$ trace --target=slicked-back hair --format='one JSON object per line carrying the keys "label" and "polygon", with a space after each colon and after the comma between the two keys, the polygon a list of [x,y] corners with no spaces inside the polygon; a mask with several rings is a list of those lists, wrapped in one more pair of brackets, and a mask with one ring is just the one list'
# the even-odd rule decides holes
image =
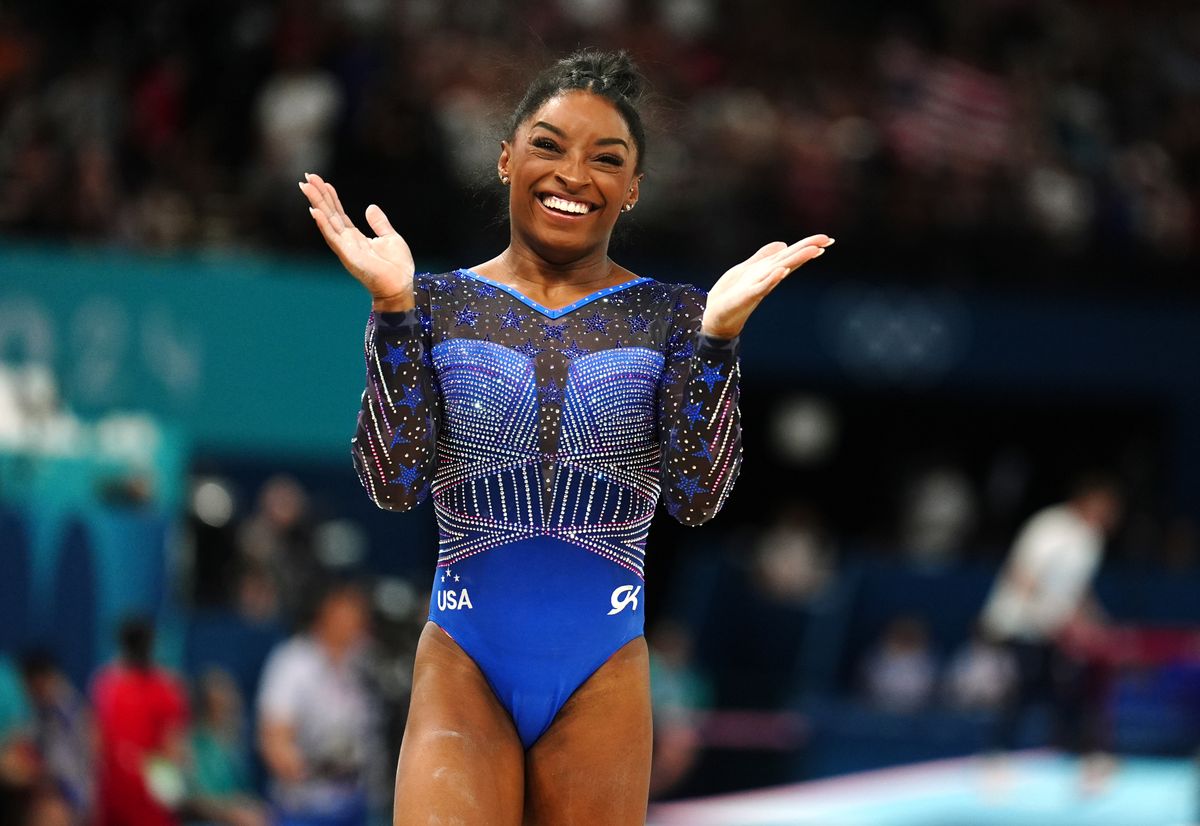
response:
{"label": "slicked-back hair", "polygon": [[592,49],[584,49],[571,54],[539,73],[530,84],[509,120],[507,135],[510,140],[514,137],[517,129],[547,101],[561,94],[576,90],[587,91],[605,98],[615,106],[625,121],[637,150],[636,171],[642,171],[646,154],[646,134],[639,108],[645,84],[641,73],[625,51],[609,52]]}

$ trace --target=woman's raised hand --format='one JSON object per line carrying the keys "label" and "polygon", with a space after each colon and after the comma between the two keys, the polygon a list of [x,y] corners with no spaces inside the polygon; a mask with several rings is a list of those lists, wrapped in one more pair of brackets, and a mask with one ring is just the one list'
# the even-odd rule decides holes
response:
{"label": "woman's raised hand", "polygon": [[310,211],[325,240],[344,266],[371,293],[374,309],[380,311],[403,311],[414,307],[413,284],[415,265],[409,246],[392,226],[381,209],[373,204],[366,209],[365,217],[376,237],[369,238],[356,228],[344,210],[333,186],[315,174],[306,174],[299,186],[310,202]]}
{"label": "woman's raised hand", "polygon": [[794,270],[822,254],[826,248],[834,243],[833,239],[823,233],[800,240],[790,246],[778,241],[767,244],[748,259],[725,272],[710,290],[702,323],[702,329],[706,334],[721,338],[732,338],[739,335],[748,317],[766,295]]}

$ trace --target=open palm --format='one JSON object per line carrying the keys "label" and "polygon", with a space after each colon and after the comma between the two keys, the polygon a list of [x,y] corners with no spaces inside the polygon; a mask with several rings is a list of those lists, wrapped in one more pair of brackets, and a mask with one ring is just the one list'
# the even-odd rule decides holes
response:
{"label": "open palm", "polygon": [[370,238],[357,229],[344,210],[333,186],[315,174],[308,174],[299,187],[310,202],[310,211],[325,240],[347,270],[367,288],[377,305],[387,309],[403,310],[413,306],[412,286],[415,266],[412,254],[403,237],[396,232],[381,209],[373,204],[367,208],[365,216],[376,237]]}
{"label": "open palm", "polygon": [[791,272],[824,252],[825,248],[833,243],[833,239],[822,233],[801,240],[789,246],[780,241],[772,242],[764,246],[748,259],[725,272],[709,292],[702,328],[708,334],[724,338],[730,338],[739,335],[748,317],[766,295],[772,290]]}

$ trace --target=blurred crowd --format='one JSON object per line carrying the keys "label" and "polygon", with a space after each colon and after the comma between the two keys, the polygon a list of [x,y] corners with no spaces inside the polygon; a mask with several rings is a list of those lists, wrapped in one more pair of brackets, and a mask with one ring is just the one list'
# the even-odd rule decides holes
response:
{"label": "blurred crowd", "polygon": [[85,692],[74,686],[49,650],[28,651],[17,664],[0,654],[0,822],[8,826],[172,826],[182,823],[275,826],[364,826],[389,807],[387,713],[376,672],[379,659],[372,644],[370,596],[359,582],[333,577],[311,596],[307,617],[293,635],[279,641],[256,669],[253,714],[246,715],[244,689],[229,671],[210,665],[187,679],[155,662],[153,622],[133,617],[120,626],[118,655],[92,675]]}
{"label": "blurred crowd", "polygon": [[427,266],[469,265],[503,239],[494,162],[507,110],[535,69],[580,44],[627,48],[652,82],[648,173],[628,255],[639,266],[685,274],[739,258],[766,238],[827,229],[843,241],[833,268],[962,282],[1189,286],[1200,255],[1200,11],[1185,4],[988,2],[811,4],[664,0],[648,3],[559,0],[551,3],[229,0],[15,5],[0,10],[0,232],[154,250],[248,248],[308,251],[320,246],[294,184],[305,171],[320,171],[337,184],[351,212],[378,201]]}

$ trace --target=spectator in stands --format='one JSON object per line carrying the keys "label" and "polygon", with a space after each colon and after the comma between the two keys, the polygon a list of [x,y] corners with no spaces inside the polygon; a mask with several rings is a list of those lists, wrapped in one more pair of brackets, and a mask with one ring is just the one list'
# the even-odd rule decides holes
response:
{"label": "spectator in stands", "polygon": [[988,637],[978,625],[971,636],[953,656],[947,666],[944,674],[943,689],[946,701],[952,707],[965,710],[994,711],[1002,707],[1015,687],[1016,663],[1012,653],[1006,648]]}
{"label": "spectator in stands", "polygon": [[935,686],[937,669],[936,662],[928,642],[928,631],[924,622],[915,616],[903,616],[892,619],[887,626],[880,641],[867,656],[863,664],[862,676],[866,697],[872,704],[884,710],[899,713],[910,713],[921,709],[930,702]]}
{"label": "spectator in stands", "polygon": [[701,715],[712,707],[713,693],[709,681],[696,668],[692,660],[693,638],[688,628],[680,623],[668,620],[657,624],[648,636],[654,732],[650,792],[652,799],[669,793],[684,782],[697,761],[702,745],[700,734]]}
{"label": "spectator in stands", "polygon": [[256,619],[264,619],[263,613],[273,608],[288,622],[296,622],[300,613],[302,596],[311,591],[319,575],[307,493],[294,477],[280,475],[267,480],[260,491],[256,509],[241,526],[238,533],[241,573],[239,585],[239,607],[243,614]]}
{"label": "spectator in stands", "polygon": [[772,599],[804,606],[820,594],[833,574],[833,549],[816,511],[802,502],[787,502],[778,510],[773,523],[763,534],[756,545],[754,558],[757,586]]}
{"label": "spectator in stands", "polygon": [[186,691],[174,676],[153,662],[154,627],[148,619],[137,618],[124,621],[119,630],[120,659],[100,670],[90,691],[98,730],[98,769],[96,803],[97,826],[177,826],[181,821],[172,809],[182,803],[188,709]]}
{"label": "spectator in stands", "polygon": [[81,824],[88,821],[91,813],[94,795],[95,747],[91,713],[84,698],[61,671],[51,654],[46,651],[32,651],[23,658],[22,671],[34,716],[33,735],[47,786],[63,803],[71,815],[71,822]]}
{"label": "spectator in stands", "polygon": [[271,777],[270,798],[276,810],[278,826],[362,826],[368,817],[369,794],[373,785],[372,770],[383,763],[377,702],[365,679],[365,649],[368,639],[369,606],[363,589],[351,581],[329,582],[315,601],[313,619],[306,630],[281,644],[271,653],[264,668],[258,699],[258,744]]}
{"label": "spectator in stands", "polygon": [[[761,4],[753,15],[713,2],[533,4],[531,0],[499,6],[466,2],[418,3],[238,4],[225,15],[208,15],[199,0],[177,0],[166,16],[129,14],[122,4],[91,4],[67,31],[31,4],[7,4],[0,29],[0,230],[33,235],[68,235],[149,248],[256,243],[296,250],[289,186],[302,172],[334,163],[341,181],[379,169],[380,148],[393,158],[394,201],[432,214],[409,240],[436,260],[459,256],[485,239],[462,232],[461,206],[479,184],[455,171],[480,169],[480,154],[490,151],[488,117],[535,42],[560,52],[584,39],[625,44],[655,72],[654,85],[679,106],[682,129],[663,130],[657,175],[668,198],[645,197],[639,219],[663,258],[681,269],[781,226],[836,224],[849,243],[843,266],[924,278],[1127,279],[1134,260],[1143,276],[1188,286],[1200,255],[1200,193],[1195,176],[1200,150],[1193,94],[1200,81],[1189,4],[1159,4],[1151,15],[1130,4],[1053,3],[868,4],[851,26],[839,9]],[[764,35],[800,25],[822,46],[799,55]],[[1137,67],[1137,76],[1106,70],[1117,63]],[[936,256],[906,255],[935,245]]]}
{"label": "spectator in stands", "polygon": [[204,813],[207,819],[244,826],[257,826],[267,822],[265,809],[254,796],[248,764],[241,695],[229,674],[218,669],[211,669],[203,674],[198,683],[196,693],[196,720],[190,736],[191,755],[189,792],[193,811]]}
{"label": "spectator in stands", "polygon": [[[1015,747],[1024,712],[1038,702],[1050,702],[1055,710],[1056,738],[1061,746],[1073,750],[1097,753],[1102,739],[1094,693],[1083,683],[1080,665],[1063,654],[1056,643],[1072,625],[1102,623],[1102,613],[1091,591],[1092,581],[1099,566],[1106,538],[1117,525],[1123,507],[1118,482],[1105,475],[1087,475],[1079,480],[1068,502],[1048,507],[1034,514],[1021,529],[983,609],[982,624],[988,636],[1003,643],[1013,655],[1017,666],[1017,685],[997,722],[996,745],[1006,750]],[[1102,766],[1107,762],[1097,756],[1089,765]]]}
{"label": "spectator in stands", "polygon": [[25,819],[32,808],[38,774],[38,767],[31,737],[32,724],[30,710],[17,673],[7,658],[0,652],[0,826],[24,826]]}

